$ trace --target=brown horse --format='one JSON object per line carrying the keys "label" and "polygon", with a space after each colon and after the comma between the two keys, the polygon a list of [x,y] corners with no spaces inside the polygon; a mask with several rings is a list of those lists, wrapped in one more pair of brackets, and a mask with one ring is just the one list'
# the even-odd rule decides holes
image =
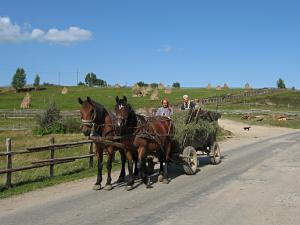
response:
{"label": "brown horse", "polygon": [[[126,189],[130,191],[133,187],[134,181],[134,175],[137,171],[137,169],[133,175],[133,159],[135,162],[137,157],[136,150],[133,145],[133,142],[135,138],[135,133],[139,127],[141,127],[146,124],[146,120],[144,116],[138,115],[136,114],[129,103],[128,105],[126,95],[121,100],[117,95],[116,99],[116,103],[115,110],[116,114],[117,128],[116,127],[117,134],[123,136],[121,140],[125,147],[125,152],[128,162],[129,178]],[[138,169],[139,164],[134,168]]]}
{"label": "brown horse", "polygon": [[[125,96],[121,100],[117,95],[115,109],[117,120],[117,129],[120,135],[130,135],[130,139],[128,139],[128,147],[125,152],[128,160],[129,178],[127,185],[127,190],[132,190],[134,182],[132,171],[133,170],[132,165],[133,155],[137,153],[138,157],[137,167],[139,174],[139,179],[140,177],[149,188],[150,181],[146,171],[145,158],[146,154],[155,154],[160,160],[160,174],[164,173],[158,178],[165,183],[168,183],[167,167],[167,163],[169,159],[171,148],[171,136],[174,132],[174,127],[171,120],[166,117],[155,117],[146,122],[144,117],[142,122],[138,123],[139,116],[135,114],[135,113],[131,106],[127,103],[127,99]],[[162,162],[166,162],[164,168]]]}
{"label": "brown horse", "polygon": [[[86,101],[84,101],[80,98],[77,99],[81,105],[81,109],[80,110],[82,123],[81,130],[85,136],[99,136],[106,137],[115,135],[114,124],[113,126],[114,119],[114,115],[108,112],[104,107],[104,106],[94,101],[88,96]],[[104,190],[112,190],[111,179],[112,161],[114,157],[114,147],[110,145],[106,146],[96,143],[96,153],[98,161],[98,167],[97,180],[94,186],[94,190],[100,190],[101,188],[102,177],[103,157],[103,152],[106,147],[108,153],[107,166],[107,181]],[[122,168],[119,177],[118,182],[123,182],[125,175],[125,168],[126,158],[125,154],[123,150],[119,150],[121,157],[122,164]]]}
{"label": "brown horse", "polygon": [[175,129],[173,123],[171,119],[167,117],[162,117],[153,117],[148,120],[147,124],[139,129],[136,134],[135,139],[133,143],[137,149],[138,155],[138,163],[139,175],[148,188],[150,185],[150,180],[148,174],[144,171],[146,170],[145,163],[145,155],[154,155],[158,157],[160,162],[160,172],[158,180],[166,184],[169,183],[168,174],[168,164],[171,156],[172,138],[174,134]]}

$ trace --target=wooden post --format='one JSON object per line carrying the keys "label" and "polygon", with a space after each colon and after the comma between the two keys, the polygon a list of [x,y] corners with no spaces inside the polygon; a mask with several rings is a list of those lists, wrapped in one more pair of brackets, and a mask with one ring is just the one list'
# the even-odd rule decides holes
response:
{"label": "wooden post", "polygon": [[[50,177],[53,177],[54,175],[54,162],[53,160],[50,164]],[[53,147],[51,147],[50,154],[50,159],[54,159],[55,148]],[[54,137],[51,137],[50,140],[50,145],[54,145],[55,144],[55,140]]]}
{"label": "wooden post", "polygon": [[[92,168],[93,166],[93,156],[90,156],[89,159],[89,168]],[[89,145],[89,154],[92,154],[93,152],[93,143],[92,141]]]}
{"label": "wooden post", "polygon": [[[11,153],[7,155],[7,169],[12,169],[12,162],[11,147],[11,140],[12,139],[8,138],[7,137],[6,142],[7,153]],[[6,183],[7,188],[10,188],[11,186],[11,184],[12,172],[7,172]]]}

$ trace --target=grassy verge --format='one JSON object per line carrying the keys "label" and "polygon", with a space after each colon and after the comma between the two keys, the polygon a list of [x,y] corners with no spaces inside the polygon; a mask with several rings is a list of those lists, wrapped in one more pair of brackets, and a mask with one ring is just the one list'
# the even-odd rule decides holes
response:
{"label": "grassy verge", "polygon": [[[55,165],[54,173],[55,177],[49,179],[49,167],[45,167],[24,171],[17,172],[13,173],[12,178],[13,187],[8,189],[5,186],[6,174],[0,175],[0,198],[3,198],[33,190],[65,182],[92,176],[96,176],[96,160],[94,160],[94,168],[89,169],[88,159],[82,159],[71,163]],[[10,137],[12,140],[12,150],[19,150],[28,147],[45,145],[49,143],[50,135],[42,136],[35,136],[29,131],[17,131],[12,132],[0,132],[0,151],[6,151],[5,146],[5,138]],[[41,152],[39,153],[25,154],[13,156],[13,168],[27,165],[31,165],[31,162],[49,158],[51,152]],[[55,151],[55,158],[87,154],[88,152],[88,145],[82,145],[84,146]],[[57,135],[53,135],[57,143],[62,143],[83,140],[82,134],[61,134]],[[117,153],[113,169],[117,171],[120,167],[119,155]],[[0,169],[6,169],[6,157],[0,157]]]}

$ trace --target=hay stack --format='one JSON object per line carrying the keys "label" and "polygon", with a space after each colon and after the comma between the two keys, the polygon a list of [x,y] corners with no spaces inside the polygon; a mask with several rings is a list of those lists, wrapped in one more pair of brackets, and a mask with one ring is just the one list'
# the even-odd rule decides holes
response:
{"label": "hay stack", "polygon": [[114,88],[121,88],[121,87],[117,82],[114,86]]}
{"label": "hay stack", "polygon": [[212,87],[210,83],[209,83],[207,87],[208,90],[211,90]]}
{"label": "hay stack", "polygon": [[150,91],[151,90],[147,87],[143,87],[142,86],[141,91],[143,97],[148,95],[148,94]]}
{"label": "hay stack", "polygon": [[229,87],[227,83],[225,83],[223,87],[223,89],[229,89]]}
{"label": "hay stack", "polygon": [[158,100],[159,98],[159,93],[158,89],[154,89],[154,90],[151,95],[150,98],[150,100]]}
{"label": "hay stack", "polygon": [[132,94],[132,97],[141,97],[142,96],[142,92],[140,87],[136,84],[132,87],[133,96]]}
{"label": "hay stack", "polygon": [[26,109],[30,108],[31,102],[31,96],[28,92],[23,99],[23,100],[20,107],[22,109]]}
{"label": "hay stack", "polygon": [[164,91],[165,94],[171,94],[172,93],[172,89],[170,88],[166,88]]}
{"label": "hay stack", "polygon": [[221,90],[221,86],[219,84],[216,88],[217,91],[220,91]]}
{"label": "hay stack", "polygon": [[158,84],[158,89],[161,90],[165,89],[165,85],[161,83]]}
{"label": "hay stack", "polygon": [[248,82],[246,83],[244,88],[247,90],[251,89],[251,87],[249,83]]}
{"label": "hay stack", "polygon": [[64,87],[61,92],[61,94],[67,94],[68,92],[68,88],[66,87]]}

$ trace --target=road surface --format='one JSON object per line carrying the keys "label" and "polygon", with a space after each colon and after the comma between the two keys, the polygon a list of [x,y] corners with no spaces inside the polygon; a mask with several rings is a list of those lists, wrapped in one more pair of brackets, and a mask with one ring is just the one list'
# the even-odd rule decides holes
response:
{"label": "road surface", "polygon": [[210,165],[206,158],[201,158],[198,173],[192,176],[184,175],[180,167],[171,166],[171,180],[169,184],[155,183],[156,176],[152,178],[154,181],[153,188],[147,189],[142,185],[129,192],[125,191],[123,186],[117,186],[111,191],[93,191],[91,183],[87,183],[85,188],[74,195],[59,195],[59,198],[45,198],[45,203],[42,198],[38,204],[30,204],[30,200],[26,202],[20,201],[21,205],[10,206],[5,199],[7,206],[2,205],[0,213],[0,225],[34,225],[59,224],[66,225],[79,224],[84,225],[105,224],[144,224],[148,225],[157,224],[172,225],[193,224],[222,225],[227,224],[248,225],[253,224],[296,225],[300,224],[300,131],[292,133],[257,141],[247,145],[226,149],[223,153],[222,163],[216,166]]}

